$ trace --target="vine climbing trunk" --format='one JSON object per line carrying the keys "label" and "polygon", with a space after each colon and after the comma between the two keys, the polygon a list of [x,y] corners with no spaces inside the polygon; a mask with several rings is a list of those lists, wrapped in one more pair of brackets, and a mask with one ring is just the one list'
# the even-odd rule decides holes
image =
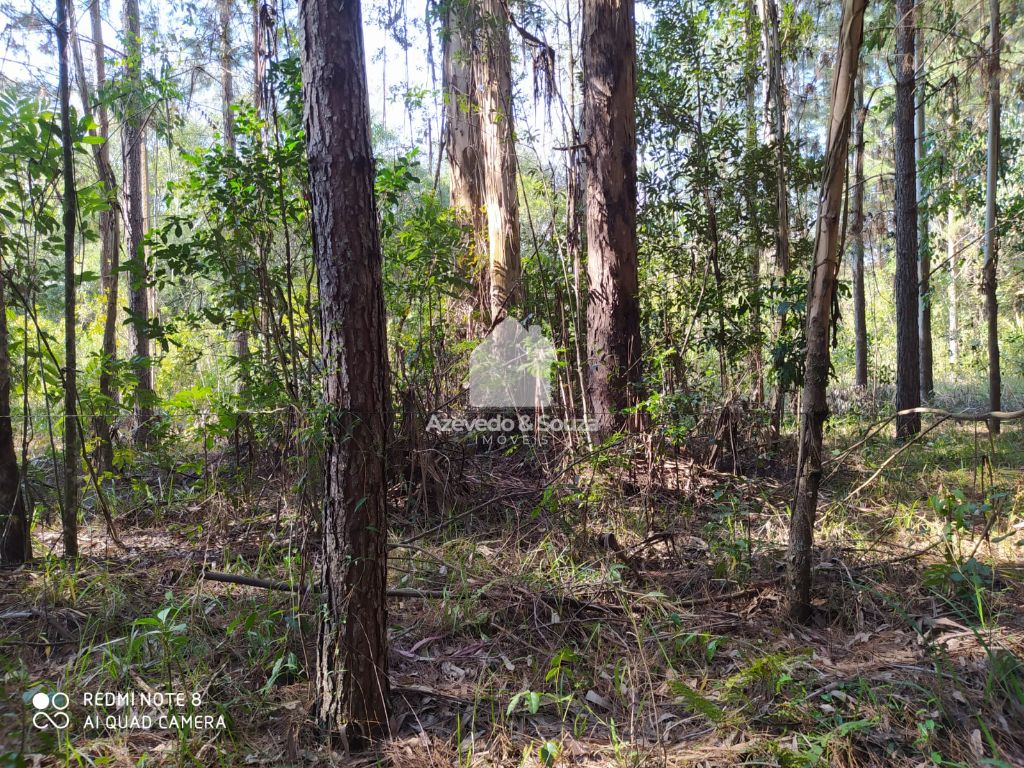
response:
{"label": "vine climbing trunk", "polygon": [[806,621],[811,615],[811,567],[817,499],[822,470],[823,430],[828,415],[827,388],[830,365],[830,345],[832,333],[832,314],[840,259],[839,241],[844,180],[846,176],[851,116],[863,29],[866,0],[843,0],[838,51],[832,82],[831,103],[822,191],[820,195],[807,307],[805,369],[797,467],[797,491],[790,524],[787,564],[788,611],[796,621]]}
{"label": "vine climbing trunk", "polygon": [[135,443],[144,447],[149,444],[154,400],[149,331],[150,312],[149,271],[144,244],[146,213],[144,209],[146,202],[143,156],[144,126],[142,96],[142,61],[141,28],[138,0],[124,0],[124,34],[125,40],[127,93],[122,142],[126,212],[126,247],[129,270],[129,309],[132,333],[132,351],[136,381],[134,399],[136,422]]}
{"label": "vine climbing trunk", "polygon": [[[988,119],[989,123],[987,157],[985,235],[985,254],[982,284],[984,293],[989,371],[989,411],[1001,411],[1001,380],[998,323],[997,272],[998,259],[997,196],[999,169],[1001,108],[1000,91],[1000,49],[1001,45],[999,0],[990,0],[990,35],[988,101]],[[1000,422],[996,419],[989,419],[989,430],[994,434],[1000,433]]]}
{"label": "vine climbing trunk", "polygon": [[302,33],[302,75],[309,172],[314,257],[318,274],[328,442],[326,493],[323,515],[320,560],[323,601],[317,632],[315,715],[322,729],[331,734],[343,731],[349,747],[387,732],[389,701],[386,588],[387,566],[387,534],[385,465],[388,403],[386,346],[381,249],[374,189],[374,173],[360,1],[301,0],[298,11]]}
{"label": "vine climbing trunk", "polygon": [[[918,312],[919,298],[917,197],[915,137],[915,33],[914,0],[896,0],[896,55],[895,59],[896,93],[894,121],[895,127],[895,216],[896,262],[895,282],[896,336],[896,408],[898,412],[918,407],[920,403],[920,342]],[[896,416],[896,433],[899,440],[908,438],[920,432],[920,414],[914,413]]]}
{"label": "vine climbing trunk", "polygon": [[75,184],[73,134],[70,110],[70,82],[69,65],[70,15],[67,0],[57,0],[58,85],[62,144],[64,293],[65,352],[64,378],[64,465],[62,519],[63,540],[65,557],[72,560],[78,557],[77,520],[79,501],[80,431],[78,407],[77,376],[77,321],[75,267],[75,234],[77,218],[77,200]]}
{"label": "vine climbing trunk", "polygon": [[604,436],[623,423],[623,410],[633,403],[640,374],[640,342],[636,221],[637,189],[635,93],[635,25],[633,0],[584,0],[582,21],[584,88],[584,118],[587,172],[586,187],[586,228],[588,248],[588,280],[587,339],[590,401],[599,432]]}

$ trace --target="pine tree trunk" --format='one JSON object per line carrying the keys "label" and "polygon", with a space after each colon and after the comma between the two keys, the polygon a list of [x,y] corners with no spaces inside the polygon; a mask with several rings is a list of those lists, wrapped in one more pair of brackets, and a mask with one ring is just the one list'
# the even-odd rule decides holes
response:
{"label": "pine tree trunk", "polygon": [[854,177],[852,193],[850,200],[850,225],[851,267],[853,282],[854,325],[855,345],[855,384],[860,387],[868,387],[868,345],[864,267],[864,155],[865,147],[864,130],[867,113],[864,100],[864,78],[862,72],[856,80],[854,111]]}
{"label": "pine tree trunk", "polygon": [[[1001,380],[998,326],[997,271],[998,260],[997,197],[1000,157],[1000,49],[1001,45],[999,0],[990,0],[990,49],[988,97],[989,117],[985,230],[985,258],[982,284],[985,297],[985,306],[989,371],[989,407],[991,411],[1001,410]],[[1000,422],[992,418],[989,422],[989,430],[996,435],[1000,432]]]}
{"label": "pine tree trunk", "polygon": [[[922,169],[925,157],[926,114],[925,109],[925,88],[923,82],[917,90],[916,129],[915,150],[916,154],[917,210],[919,293],[918,323],[919,335],[920,398],[924,401],[930,401],[934,394],[931,297],[930,280],[931,267],[927,194],[923,181]],[[921,25],[922,6],[919,5],[915,52],[917,73],[923,79],[925,62],[924,49],[924,37]]]}
{"label": "pine tree trunk", "polygon": [[320,565],[324,602],[318,628],[316,670],[316,718],[327,733],[344,732],[349,745],[387,732],[389,693],[387,654],[387,535],[385,467],[388,396],[382,261],[374,193],[374,172],[360,2],[355,0],[339,3],[328,0],[301,0],[299,14],[303,34],[302,69],[315,258],[318,272],[328,436],[327,478]]}
{"label": "pine tree trunk", "polygon": [[142,58],[141,29],[138,0],[124,0],[124,23],[127,87],[128,96],[123,127],[124,180],[126,209],[126,248],[129,265],[129,311],[132,316],[132,353],[135,360],[135,412],[136,418],[135,443],[144,446],[148,444],[152,415],[153,395],[150,343],[147,326],[150,316],[149,287],[149,271],[143,243],[145,232],[145,204],[143,154],[143,109],[140,98]]}
{"label": "pine tree trunk", "polygon": [[521,268],[519,216],[518,207],[518,167],[515,146],[511,72],[511,62],[508,21],[502,0],[480,0],[480,51],[477,57],[476,85],[480,88],[480,123],[489,254],[490,310],[492,325],[522,301],[523,291]]}
{"label": "pine tree trunk", "polygon": [[474,43],[480,22],[476,4],[470,3],[449,3],[445,5],[443,55],[443,81],[446,134],[445,139],[446,153],[450,170],[451,202],[461,221],[471,227],[473,247],[472,258],[475,270],[479,303],[485,315],[490,312],[488,270],[488,225],[485,210],[480,104],[475,79]]}
{"label": "pine tree trunk", "polygon": [[[915,152],[915,27],[913,0],[896,0],[896,98],[894,119],[895,127],[895,213],[896,247],[895,297],[896,317],[896,411],[914,408],[920,406],[920,351],[918,321],[919,292],[918,287],[917,198]],[[920,432],[920,416],[915,413],[896,417],[896,435],[902,439]]]}
{"label": "pine tree trunk", "polygon": [[10,405],[11,371],[5,294],[6,288],[5,272],[0,263],[0,564],[7,565],[19,564],[32,559],[32,552],[29,521],[21,487],[19,466],[15,447]]}
{"label": "pine tree trunk", "polygon": [[70,38],[69,10],[66,0],[57,0],[58,85],[62,142],[63,190],[64,314],[65,330],[64,403],[64,478],[62,519],[64,554],[70,560],[78,557],[77,520],[79,501],[79,471],[80,461],[79,424],[77,398],[77,327],[75,266],[75,232],[77,220],[77,201],[75,184],[73,135],[70,112],[69,42]]}
{"label": "pine tree trunk", "polygon": [[797,469],[797,491],[790,527],[787,564],[788,606],[790,615],[797,621],[806,621],[811,615],[810,593],[812,579],[811,564],[817,499],[822,470],[823,430],[828,414],[826,395],[830,364],[832,310],[840,261],[838,250],[843,192],[847,163],[851,116],[863,29],[865,0],[843,0],[839,44],[832,84],[831,111],[825,160],[824,186],[821,192],[809,289],[806,334],[805,372]]}
{"label": "pine tree trunk", "polygon": [[589,391],[593,415],[600,433],[605,435],[623,423],[621,411],[634,402],[636,393],[630,390],[640,378],[640,323],[636,229],[637,184],[635,96],[635,25],[633,0],[584,0],[582,21],[584,85],[584,125],[586,132],[586,228],[588,247],[588,331]]}
{"label": "pine tree trunk", "polygon": [[[109,207],[98,213],[98,227],[100,238],[100,278],[106,309],[102,345],[102,360],[99,376],[99,390],[102,402],[92,418],[93,428],[97,436],[96,459],[99,472],[110,472],[113,468],[112,434],[107,410],[115,401],[117,394],[114,387],[113,372],[116,355],[120,246],[120,231],[119,222],[121,211],[117,195],[117,180],[110,160],[109,143],[109,117],[106,105],[101,102],[97,103],[95,119],[93,113],[93,96],[85,68],[72,0],[67,0],[71,24],[72,52],[74,56],[77,83],[86,116],[94,119],[98,127],[90,131],[91,135],[102,137],[105,141],[92,147],[98,177],[108,198]],[[105,83],[105,50],[99,3],[93,1],[90,5],[91,33],[93,38],[97,88],[101,89]]]}

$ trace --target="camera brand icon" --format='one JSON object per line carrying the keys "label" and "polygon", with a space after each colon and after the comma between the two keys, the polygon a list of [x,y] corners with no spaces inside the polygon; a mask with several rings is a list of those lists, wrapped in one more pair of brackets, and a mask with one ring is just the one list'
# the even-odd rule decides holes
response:
{"label": "camera brand icon", "polygon": [[539,326],[533,325],[527,330],[515,318],[507,317],[471,352],[468,384],[470,405],[475,408],[496,408],[529,409],[546,408],[551,405],[551,367],[556,359],[556,351],[550,340],[544,336]]}
{"label": "camera brand icon", "polygon": [[70,721],[69,715],[66,711],[70,705],[68,694],[61,692],[50,694],[40,691],[32,696],[31,703],[35,710],[32,720],[34,727],[41,730],[47,730],[52,727],[57,730],[62,730],[68,728]]}

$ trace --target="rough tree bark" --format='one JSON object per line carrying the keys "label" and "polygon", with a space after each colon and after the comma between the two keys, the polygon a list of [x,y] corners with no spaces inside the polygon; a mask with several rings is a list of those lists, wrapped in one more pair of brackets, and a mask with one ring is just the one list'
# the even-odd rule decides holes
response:
{"label": "rough tree bark", "polygon": [[29,521],[21,487],[19,466],[15,447],[10,405],[11,371],[8,343],[8,331],[5,296],[6,284],[4,269],[0,268],[0,564],[17,564],[30,560],[32,555]]}
{"label": "rough tree bark", "polygon": [[922,169],[925,157],[925,139],[926,125],[924,71],[925,66],[923,24],[923,6],[919,5],[915,47],[916,69],[921,82],[917,89],[916,130],[915,144],[918,247],[918,276],[919,298],[918,309],[920,398],[925,401],[930,401],[934,394],[931,297],[930,279],[931,267],[927,194],[923,179]]}
{"label": "rough tree bark", "polygon": [[955,207],[950,203],[947,213],[947,220],[945,237],[948,278],[946,291],[947,305],[947,339],[949,359],[951,364],[955,366],[958,360],[959,350],[959,339],[957,275],[956,262],[957,258],[956,249],[956,240],[958,232]]}
{"label": "rough tree bark", "polygon": [[514,115],[512,104],[511,60],[507,13],[502,0],[480,0],[479,55],[474,58],[478,68],[475,75],[480,101],[480,132],[483,160],[484,196],[487,220],[490,310],[492,324],[496,323],[523,298],[520,246],[520,232],[517,189],[518,166],[515,148]]}
{"label": "rough tree bark", "polygon": [[[85,115],[94,119],[98,127],[89,133],[104,139],[103,143],[91,145],[98,176],[110,206],[98,213],[98,228],[100,236],[100,274],[105,306],[105,316],[102,346],[102,360],[99,376],[99,392],[104,403],[113,403],[117,395],[113,380],[116,351],[120,253],[120,233],[119,218],[122,210],[117,197],[117,181],[110,159],[109,142],[110,130],[108,109],[101,100],[95,103],[95,117],[93,110],[94,101],[89,79],[86,73],[72,0],[68,0],[76,80]],[[92,417],[93,428],[97,436],[96,459],[98,470],[109,473],[113,468],[113,452],[111,428],[107,413],[101,407]],[[102,89],[106,81],[102,22],[99,2],[90,2],[91,33],[93,40],[97,90]]]}
{"label": "rough tree bark", "polygon": [[302,72],[315,259],[318,273],[329,443],[320,568],[324,602],[318,626],[316,669],[316,718],[328,733],[344,732],[349,745],[388,731],[387,616],[386,612],[387,538],[385,487],[387,372],[381,251],[376,206],[360,0],[301,0],[299,10],[302,33]]}
{"label": "rough tree bark", "polygon": [[853,187],[850,197],[850,227],[851,267],[853,282],[854,327],[855,343],[855,384],[865,388],[868,384],[868,345],[864,269],[864,155],[865,147],[864,130],[867,113],[864,98],[864,79],[862,71],[856,81],[855,91],[853,139],[854,145],[854,164]]}
{"label": "rough tree bark", "polygon": [[797,493],[790,525],[787,565],[788,610],[794,620],[805,621],[810,617],[811,562],[813,547],[813,534],[819,485],[821,479],[823,430],[828,414],[826,394],[830,365],[832,311],[840,259],[838,249],[844,181],[846,174],[851,115],[863,30],[865,0],[843,0],[838,52],[833,76],[824,183],[820,198],[813,259],[809,287],[806,335],[805,371],[797,469]]}
{"label": "rough tree bark", "polygon": [[587,343],[589,367],[589,392],[594,415],[600,434],[606,434],[622,423],[621,411],[636,398],[630,386],[640,380],[640,343],[636,225],[637,187],[635,97],[635,25],[633,0],[584,0],[582,17],[584,88],[584,126],[586,133],[586,227],[588,246],[588,274]]}
{"label": "rough tree bark", "polygon": [[488,225],[485,210],[480,104],[476,85],[473,43],[480,22],[475,3],[451,0],[445,4],[443,39],[443,85],[446,132],[445,144],[451,179],[451,203],[461,220],[472,228],[473,258],[480,305],[486,315],[490,310],[488,279]]}
{"label": "rough tree bark", "polygon": [[[915,33],[914,0],[896,0],[896,47],[895,70],[896,79],[895,128],[895,214],[896,248],[895,297],[896,313],[896,411],[915,408],[920,405],[920,341],[918,325],[919,281],[918,269],[916,164],[915,155]],[[896,434],[901,440],[920,432],[920,415],[915,413],[896,417]]]}
{"label": "rough tree bark", "polygon": [[77,209],[77,200],[75,187],[73,134],[70,116],[70,96],[69,51],[70,31],[68,0],[57,0],[58,85],[62,142],[63,190],[62,198],[63,216],[65,359],[63,380],[65,400],[63,425],[64,437],[64,473],[62,519],[64,554],[66,558],[74,559],[78,557],[77,518],[79,502],[80,428],[77,401],[77,327],[75,266],[75,236]]}
{"label": "rough tree bark", "polygon": [[126,256],[131,267],[129,274],[129,310],[132,316],[132,353],[136,363],[134,367],[136,382],[134,397],[136,421],[135,442],[143,446],[148,444],[153,398],[150,340],[148,335],[149,307],[149,271],[143,244],[145,233],[145,184],[142,154],[144,133],[142,107],[140,98],[142,58],[140,14],[138,0],[124,0],[124,29],[126,58],[127,100],[122,142],[126,212]]}
{"label": "rough tree bark", "polygon": [[[990,36],[988,106],[989,129],[988,133],[985,232],[985,256],[982,282],[985,299],[985,310],[987,330],[987,346],[989,366],[989,411],[1001,411],[1001,379],[998,325],[997,271],[998,259],[997,202],[1000,144],[1000,49],[1001,45],[999,0],[990,0]],[[1000,422],[992,418],[989,422],[989,431],[997,435],[1000,431]]]}

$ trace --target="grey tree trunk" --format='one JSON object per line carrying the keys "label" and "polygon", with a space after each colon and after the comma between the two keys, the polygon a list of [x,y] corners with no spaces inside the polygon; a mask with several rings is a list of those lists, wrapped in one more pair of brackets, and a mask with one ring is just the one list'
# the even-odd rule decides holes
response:
{"label": "grey tree trunk", "polygon": [[[897,412],[920,406],[920,351],[918,321],[918,238],[915,140],[915,25],[913,0],[896,0],[896,48],[895,71],[896,78],[895,131],[895,214],[896,248],[895,297],[896,315],[896,406]],[[896,434],[901,440],[920,432],[920,414],[907,414],[896,418]]]}
{"label": "grey tree trunk", "polygon": [[387,649],[387,534],[385,466],[388,402],[384,303],[382,281],[382,253],[379,239],[360,1],[302,0],[298,9],[302,36],[302,74],[311,197],[311,219],[319,288],[328,442],[327,473],[320,561],[324,605],[319,618],[315,680],[317,721],[328,734],[343,731],[350,745],[388,732],[389,687]]}
{"label": "grey tree trunk", "polygon": [[955,208],[950,204],[947,213],[946,238],[946,252],[948,276],[947,291],[947,338],[950,363],[955,366],[958,360],[959,350],[958,295],[957,285],[956,248],[957,225]]}
{"label": "grey tree trunk", "polygon": [[919,6],[915,48],[916,70],[922,82],[917,89],[916,130],[915,150],[916,156],[917,209],[919,298],[918,308],[920,396],[923,401],[930,401],[934,394],[931,297],[930,280],[931,267],[927,191],[924,185],[922,169],[925,157],[926,116],[925,107],[925,88],[923,82],[925,62],[924,49],[924,38],[921,21],[923,6]]}
{"label": "grey tree trunk", "polygon": [[867,113],[864,98],[864,78],[861,72],[856,81],[855,91],[853,140],[854,144],[854,164],[853,187],[850,197],[850,228],[851,266],[853,289],[855,350],[855,384],[865,388],[868,384],[868,336],[867,332],[864,264],[864,154],[865,148],[864,129]]}
{"label": "grey tree trunk", "polygon": [[584,119],[587,169],[586,190],[586,228],[588,247],[588,334],[589,390],[592,412],[600,433],[606,435],[624,422],[622,411],[635,400],[634,385],[639,381],[641,364],[636,227],[637,185],[635,95],[635,25],[633,0],[584,0],[582,18],[584,87]]}
{"label": "grey tree trunk", "polygon": [[820,197],[807,310],[805,371],[797,469],[797,490],[790,526],[787,565],[788,611],[796,621],[806,621],[811,615],[810,591],[812,583],[811,566],[816,506],[822,471],[823,428],[828,415],[826,394],[829,373],[832,309],[840,260],[838,249],[844,181],[846,174],[851,116],[863,29],[865,0],[843,0],[838,51],[832,84],[831,111],[825,160],[824,185]]}
{"label": "grey tree trunk", "polygon": [[135,443],[144,446],[148,444],[153,411],[153,394],[150,342],[148,331],[150,312],[148,263],[143,243],[145,234],[146,202],[143,157],[144,127],[140,95],[142,63],[141,30],[138,0],[124,0],[124,29],[126,58],[127,100],[122,140],[126,213],[126,247],[129,270],[129,310],[132,316],[132,354],[135,360],[135,412],[136,418]]}
{"label": "grey tree trunk", "polygon": [[[785,149],[787,128],[786,119],[779,12],[776,0],[760,0],[760,11],[767,78],[766,87],[767,121],[775,156],[776,188],[775,192],[777,220],[776,229],[775,265],[774,269],[777,282],[781,287],[789,273],[790,263],[790,234],[788,188]],[[780,383],[776,389],[771,418],[772,433],[777,437],[780,433],[786,393]],[[775,328],[776,338],[781,334],[783,326],[783,314],[777,313]]]}
{"label": "grey tree trunk", "polygon": [[[756,404],[764,403],[764,389],[761,316],[761,256],[759,246],[753,241],[748,249],[750,265],[751,290],[755,298],[751,306],[751,338],[750,363],[753,376],[753,399]],[[754,0],[746,0],[745,29],[749,51],[745,87],[746,150],[751,153],[757,146],[757,129],[756,106],[757,74],[759,61],[755,22],[757,15]],[[757,227],[756,216],[756,182],[752,177],[745,192],[745,204],[752,227]]]}
{"label": "grey tree trunk", "polygon": [[[114,387],[113,374],[116,352],[120,253],[120,225],[121,206],[118,201],[117,181],[110,159],[109,145],[110,127],[107,106],[101,102],[97,103],[93,115],[93,94],[86,71],[76,24],[73,0],[67,0],[71,23],[72,49],[74,56],[77,83],[85,115],[94,119],[98,127],[90,131],[91,135],[102,137],[105,142],[91,146],[98,177],[107,196],[109,207],[98,213],[98,228],[100,236],[100,273],[106,308],[102,346],[102,360],[99,376],[99,391],[103,402],[92,418],[93,428],[97,436],[96,461],[100,472],[110,472],[113,468],[112,434],[108,415],[104,408],[115,401],[117,394]],[[91,31],[93,39],[97,89],[101,89],[106,82],[102,22],[99,2],[91,2],[90,7]]]}
{"label": "grey tree trunk", "polygon": [[502,0],[480,0],[480,38],[476,77],[480,101],[480,130],[483,159],[484,195],[488,236],[491,321],[495,323],[523,299],[518,200],[518,165],[515,148],[514,113],[512,102],[511,60],[507,13]]}
{"label": "grey tree trunk", "polygon": [[461,3],[454,2],[445,4],[443,52],[443,78],[445,121],[445,144],[450,173],[452,205],[461,220],[471,227],[473,246],[471,256],[476,276],[478,300],[484,315],[490,313],[488,227],[484,189],[484,160],[482,148],[480,103],[475,77],[478,66],[475,61],[474,44],[477,37],[480,21],[477,5],[471,2]]}
{"label": "grey tree trunk", "polygon": [[73,135],[70,112],[70,82],[69,65],[70,17],[67,0],[57,0],[58,83],[62,142],[63,189],[62,199],[63,217],[64,295],[65,348],[64,385],[64,476],[62,521],[64,552],[65,558],[74,559],[78,557],[77,520],[79,501],[79,469],[81,461],[79,435],[80,427],[77,400],[77,323],[75,269],[75,234],[77,219],[77,201],[75,184]]}
{"label": "grey tree trunk", "polygon": [[[998,326],[997,271],[998,260],[997,193],[1000,158],[1000,49],[1001,45],[999,0],[990,0],[990,55],[989,66],[988,111],[989,129],[988,134],[986,208],[985,223],[985,258],[982,284],[985,297],[985,308],[989,370],[989,407],[991,411],[1001,411],[1001,380]],[[992,418],[989,422],[989,430],[996,435],[1000,432],[1000,422]]]}

